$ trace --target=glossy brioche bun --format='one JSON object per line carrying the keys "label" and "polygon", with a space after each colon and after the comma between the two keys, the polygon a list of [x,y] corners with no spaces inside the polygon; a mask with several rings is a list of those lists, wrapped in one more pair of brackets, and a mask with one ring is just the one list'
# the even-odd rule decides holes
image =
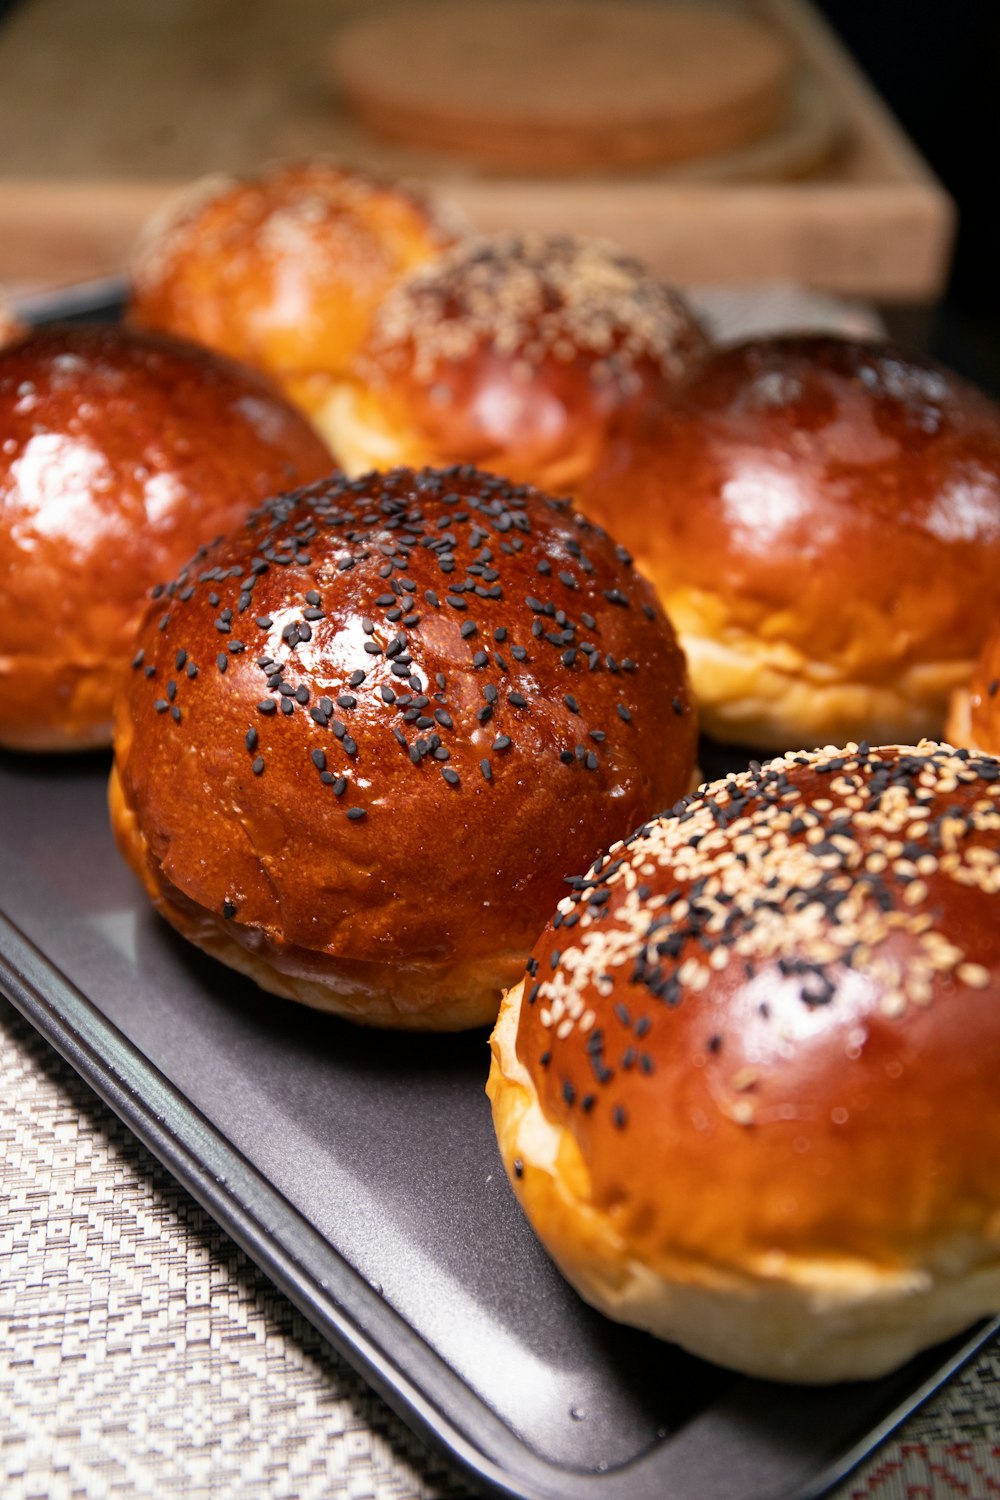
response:
{"label": "glossy brioche bun", "polygon": [[163,915],[192,941],[273,991],[372,1025],[450,1030],[494,1020],[501,992],[515,982],[567,873],[689,785],[697,742],[682,653],[651,591],[611,540],[561,502],[471,469],[334,478],[270,503],[180,576],[150,613],[139,639],[142,655],[120,700],[111,804],[119,846]]}
{"label": "glossy brioche bun", "polygon": [[382,182],[321,159],[276,165],[252,178],[209,177],[194,184],[160,210],[147,224],[133,257],[130,321],[184,335],[266,370],[309,413],[326,401],[331,385],[342,378],[368,328],[376,306],[402,274],[436,256],[455,239],[456,226],[428,199],[393,183]]}
{"label": "glossy brioche bun", "polygon": [[355,379],[335,392],[317,420],[348,473],[393,463],[420,464],[476,463],[552,491],[568,493],[621,445],[627,447],[650,412],[659,411],[677,378],[707,351],[706,334],[680,298],[616,247],[580,238],[532,233],[470,240],[400,282],[380,307],[356,362]]}
{"label": "glossy brioche bun", "polygon": [[992,755],[1000,755],[1000,628],[994,627],[974,666],[970,682],[952,693],[945,736],[954,745],[974,748]]}
{"label": "glossy brioche bun", "polygon": [[110,743],[112,697],[133,650],[132,639],[150,587],[175,570],[199,543],[232,526],[274,490],[311,480],[329,470],[331,458],[309,425],[262,376],[189,343],[114,326],[77,325],[32,332],[0,352],[0,693],[0,745],[26,750],[71,750]]}
{"label": "glossy brioche bun", "polygon": [[704,728],[716,738],[763,746],[810,745],[864,735],[873,741],[909,741],[942,729],[948,695],[967,675],[985,632],[1000,611],[1000,409],[976,389],[938,365],[882,344],[813,336],[754,340],[715,353],[678,391],[673,409],[625,471],[607,475],[580,496],[580,504],[599,522],[607,516],[657,589],[685,646]]}
{"label": "glossy brioche bun", "polygon": [[489,1091],[503,1160],[521,1203],[544,1244],[583,1296],[612,1317],[649,1330],[717,1363],[762,1377],[815,1383],[875,1376],[1000,1307],[1000,1129],[995,1105],[1000,1037],[1000,762],[924,742],[917,749],[860,747],[791,754],[713,784],[610,851],[580,880],[534,948],[527,979],[507,997],[494,1037]]}

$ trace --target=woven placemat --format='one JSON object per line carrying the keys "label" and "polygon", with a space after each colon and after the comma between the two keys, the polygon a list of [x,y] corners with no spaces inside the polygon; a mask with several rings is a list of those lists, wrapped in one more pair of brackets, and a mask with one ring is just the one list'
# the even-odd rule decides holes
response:
{"label": "woven placemat", "polygon": [[[5,1500],[102,1500],[106,1497],[209,1497],[219,1500],[300,1500],[451,1500],[468,1492],[442,1459],[413,1436],[17,1012],[0,999],[0,1139],[6,1209],[0,1228],[0,1492]],[[968,1368],[841,1489],[837,1500],[926,1500],[936,1496],[1000,1496],[1000,1349]]]}

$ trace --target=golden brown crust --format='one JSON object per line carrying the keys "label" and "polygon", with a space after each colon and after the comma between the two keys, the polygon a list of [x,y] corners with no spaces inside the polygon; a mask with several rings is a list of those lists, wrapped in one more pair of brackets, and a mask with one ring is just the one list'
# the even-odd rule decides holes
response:
{"label": "golden brown crust", "polygon": [[210,177],[190,186],[181,197],[166,204],[147,226],[134,255],[130,319],[136,324],[182,334],[266,370],[308,411],[326,399],[332,383],[343,377],[378,303],[401,275],[438,254],[455,239],[455,228],[432,202],[399,185],[382,182],[321,159],[279,164],[251,178]]}
{"label": "golden brown crust", "polygon": [[[813,1381],[871,1374],[996,1307],[1000,1294],[1000,1134],[992,1127],[1000,1027],[1000,763],[926,743],[916,749],[847,749],[792,755],[710,786],[597,862],[535,946],[523,1001],[497,1042],[492,1087],[505,1160],[529,1212],[549,1226],[550,1248],[584,1292],[614,1310],[614,1288],[647,1279],[657,1290],[620,1314],[736,1367]],[[701,1344],[684,1306],[687,1291],[707,1316]]]}
{"label": "golden brown crust", "polygon": [[288,989],[285,975],[326,985],[325,1004],[375,1023],[437,1027],[493,1019],[501,991],[514,982],[566,872],[688,786],[697,742],[682,654],[650,591],[607,537],[561,503],[472,470],[340,477],[270,504],[169,587],[139,636],[142,655],[122,697],[116,736],[116,831],[124,852],[168,917],[197,942],[210,930],[273,966],[273,987]]}
{"label": "golden brown crust", "polygon": [[994,629],[983,647],[972,671],[971,679],[952,695],[946,729],[947,738],[953,744],[978,749],[992,755],[1000,755],[1000,630]]}
{"label": "golden brown crust", "polygon": [[30,333],[0,352],[0,425],[6,438],[0,462],[0,744],[23,749],[71,749],[109,743],[112,700],[149,587],[176,569],[197,545],[234,524],[271,492],[318,477],[329,469],[332,459],[307,423],[262,376],[179,340],[115,327],[69,326]]}
{"label": "golden brown crust", "polygon": [[631,463],[602,475],[578,499],[598,522],[614,514],[617,530],[659,592],[685,644],[706,728],[720,737],[764,745],[813,744],[855,736],[910,739],[941,730],[948,693],[968,672],[985,630],[1000,609],[1000,412],[990,400],[948,370],[885,345],[817,337],[757,340],[716,352],[677,394],[672,410]]}
{"label": "golden brown crust", "polygon": [[580,238],[526,234],[469,240],[403,281],[384,300],[357,361],[355,382],[318,420],[348,469],[357,472],[372,462],[474,463],[566,494],[622,447],[628,447],[649,415],[660,410],[676,380],[706,353],[706,335],[681,299],[634,260],[609,245]]}

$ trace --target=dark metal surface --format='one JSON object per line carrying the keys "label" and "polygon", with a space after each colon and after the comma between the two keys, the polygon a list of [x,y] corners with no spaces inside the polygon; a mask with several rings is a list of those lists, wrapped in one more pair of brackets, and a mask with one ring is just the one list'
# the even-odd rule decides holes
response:
{"label": "dark metal surface", "polygon": [[[787,1500],[819,1494],[986,1339],[986,1330],[922,1358],[888,1380],[821,1390],[786,1388],[737,1379],[633,1331],[612,1325],[583,1305],[553,1269],[515,1205],[499,1161],[483,1089],[489,1063],[485,1033],[429,1038],[369,1033],[272,997],[191,949],[156,918],[114,849],[105,808],[106,756],[65,759],[0,756],[0,987],[289,1296],[415,1428],[444,1446],[481,1490],[534,1497],[605,1496],[610,1500]],[[718,769],[719,752],[707,749],[705,766]]]}

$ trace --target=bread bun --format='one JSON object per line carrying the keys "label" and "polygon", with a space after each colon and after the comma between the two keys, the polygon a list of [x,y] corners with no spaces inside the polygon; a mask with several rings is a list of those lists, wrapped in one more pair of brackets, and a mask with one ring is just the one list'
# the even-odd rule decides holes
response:
{"label": "bread bun", "polygon": [[69,750],[110,743],[112,694],[134,648],[131,641],[151,585],[175,570],[197,545],[236,523],[267,495],[328,472],[331,458],[309,425],[262,376],[182,341],[112,326],[78,325],[36,331],[0,351],[0,683],[0,744],[22,750]]}
{"label": "bread bun", "polygon": [[133,257],[130,320],[136,324],[183,335],[268,371],[303,409],[311,413],[327,399],[332,386],[342,378],[369,326],[375,308],[400,275],[436,256],[453,241],[457,227],[429,200],[396,184],[376,180],[321,159],[277,165],[252,178],[211,177],[199,181],[164,206],[146,226]]}
{"label": "bread bun", "polygon": [[876,1376],[1000,1307],[1000,1132],[995,1104],[1000,1055],[1000,762],[924,742],[917,749],[856,746],[788,755],[707,787],[606,854],[581,878],[535,946],[525,982],[507,996],[495,1034],[489,1087],[502,1158],[523,1207],[548,1250],[584,1297],[612,1317],[649,1330],[713,1361],[764,1378],[820,1382]]}
{"label": "bread bun", "polygon": [[682,300],[631,258],[605,244],[579,238],[532,233],[470,240],[399,283],[381,306],[356,363],[355,380],[336,392],[317,419],[348,473],[391,463],[422,464],[475,463],[555,492],[568,493],[623,445],[627,449],[651,411],[659,411],[674,383],[708,349],[704,332]]}
{"label": "bread bun", "polygon": [[945,736],[954,745],[974,748],[992,755],[1000,755],[1000,628],[994,627],[974,666],[970,682],[952,693]]}
{"label": "bread bun", "polygon": [[882,344],[814,336],[755,340],[716,352],[678,391],[671,411],[626,468],[603,474],[579,499],[597,521],[613,516],[617,532],[659,592],[685,647],[704,729],[716,738],[763,746],[812,745],[865,735],[872,741],[911,741],[930,731],[940,735],[950,689],[967,678],[983,635],[1000,611],[1000,410],[988,398],[945,368]]}
{"label": "bread bun", "polygon": [[556,500],[470,469],[335,478],[271,502],[182,573],[148,615],[118,715],[111,806],[117,842],[161,913],[192,941],[274,992],[375,1025],[450,1030],[494,1020],[501,991],[516,981],[565,875],[689,785],[697,739],[682,655],[650,589],[608,537]]}

